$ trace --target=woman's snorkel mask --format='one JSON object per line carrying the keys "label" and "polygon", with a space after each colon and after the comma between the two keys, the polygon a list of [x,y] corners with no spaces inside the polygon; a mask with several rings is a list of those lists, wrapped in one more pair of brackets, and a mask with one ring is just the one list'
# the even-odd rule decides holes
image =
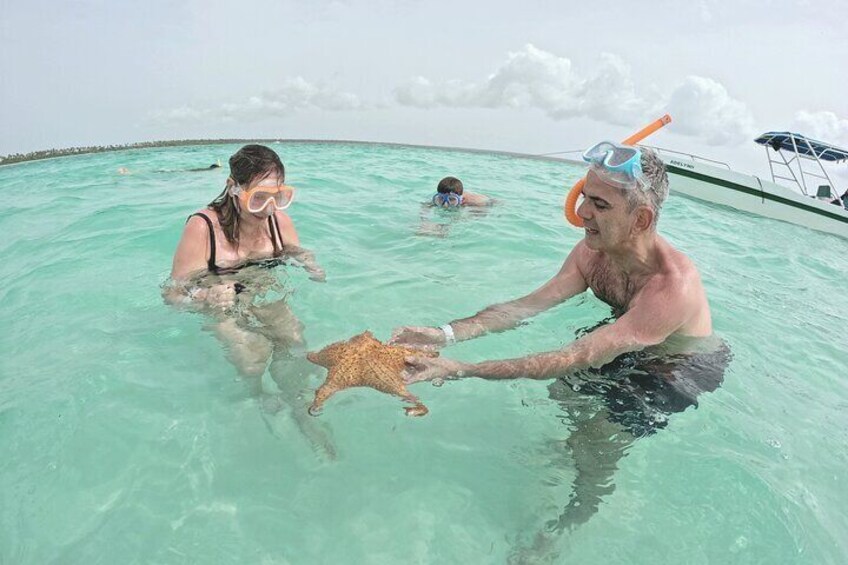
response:
{"label": "woman's snorkel mask", "polygon": [[239,199],[240,203],[251,213],[260,213],[270,204],[277,210],[284,210],[292,204],[294,198],[295,188],[284,184],[279,184],[275,181],[270,179],[265,179],[256,186],[249,189],[245,189],[237,183],[233,183],[230,189],[230,193],[235,197]]}
{"label": "woman's snorkel mask", "polygon": [[454,193],[453,192],[441,193],[437,192],[432,198],[432,204],[437,207],[448,208],[461,207],[463,200],[463,195]]}

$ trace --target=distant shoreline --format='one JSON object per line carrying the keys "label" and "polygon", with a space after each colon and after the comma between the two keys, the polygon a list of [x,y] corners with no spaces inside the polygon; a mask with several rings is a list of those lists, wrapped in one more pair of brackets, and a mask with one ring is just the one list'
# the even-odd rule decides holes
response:
{"label": "distant shoreline", "polygon": [[100,146],[90,146],[43,150],[0,156],[0,166],[67,156],[141,149],[167,147],[259,143],[267,144],[274,143],[352,144],[371,145],[418,148],[489,154],[494,154],[536,159],[584,164],[582,161],[560,157],[556,157],[551,154],[527,154],[515,152],[455,147],[422,145],[402,143],[349,140],[289,139],[204,139],[139,142],[128,144]]}

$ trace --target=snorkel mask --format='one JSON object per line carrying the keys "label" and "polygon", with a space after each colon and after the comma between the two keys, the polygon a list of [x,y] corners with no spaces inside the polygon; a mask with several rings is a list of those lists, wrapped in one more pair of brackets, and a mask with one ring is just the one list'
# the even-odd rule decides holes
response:
{"label": "snorkel mask", "polygon": [[436,193],[432,198],[433,206],[445,208],[460,207],[463,201],[463,195],[451,192],[445,193]]}
{"label": "snorkel mask", "polygon": [[632,189],[637,187],[645,191],[649,186],[644,178],[641,165],[641,152],[637,147],[622,145],[608,141],[603,141],[586,150],[583,154],[583,160],[593,165],[591,170],[604,181],[618,188],[625,189]]}
{"label": "snorkel mask", "polygon": [[236,184],[231,188],[231,192],[235,197],[239,198],[243,206],[251,213],[261,213],[269,204],[273,205],[276,210],[285,210],[293,203],[295,188],[290,186],[282,184],[278,184],[274,181],[270,179],[265,179],[256,186],[246,190],[240,185]]}

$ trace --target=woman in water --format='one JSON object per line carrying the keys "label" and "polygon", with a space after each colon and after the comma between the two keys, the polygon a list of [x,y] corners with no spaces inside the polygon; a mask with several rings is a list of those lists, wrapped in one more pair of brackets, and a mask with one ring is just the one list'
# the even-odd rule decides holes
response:
{"label": "woman in water", "polygon": [[[189,217],[174,256],[170,284],[165,286],[164,297],[169,304],[182,305],[212,316],[215,335],[223,342],[233,363],[241,374],[247,377],[261,377],[272,357],[271,373],[286,400],[292,402],[303,383],[293,377],[290,365],[292,347],[303,347],[302,326],[286,304],[287,293],[271,269],[291,259],[303,266],[313,280],[324,281],[324,273],[310,252],[301,248],[299,238],[292,220],[285,211],[294,200],[295,188],[285,185],[285,168],[278,155],[270,148],[260,145],[245,145],[229,159],[230,174],[223,190],[208,206]],[[314,441],[325,443],[298,415],[306,410],[295,409],[293,415],[303,431]],[[262,381],[254,379],[259,387]]]}

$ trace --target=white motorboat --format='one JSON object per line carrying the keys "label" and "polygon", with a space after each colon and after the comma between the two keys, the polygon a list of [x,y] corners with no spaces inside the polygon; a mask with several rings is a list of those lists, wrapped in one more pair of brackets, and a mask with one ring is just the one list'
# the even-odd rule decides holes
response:
{"label": "white motorboat", "polygon": [[671,191],[702,200],[732,207],[744,211],[848,238],[848,203],[839,198],[843,191],[838,190],[823,163],[845,163],[848,159],[848,151],[795,133],[785,132],[769,132],[758,137],[755,142],[765,147],[772,177],[771,181],[731,170],[726,164],[689,154],[654,147],[667,166]]}

